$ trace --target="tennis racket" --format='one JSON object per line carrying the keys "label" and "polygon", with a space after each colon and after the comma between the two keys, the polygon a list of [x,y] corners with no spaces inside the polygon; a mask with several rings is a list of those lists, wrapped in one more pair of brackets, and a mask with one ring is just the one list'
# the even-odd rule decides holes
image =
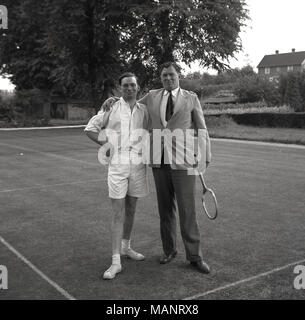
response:
{"label": "tennis racket", "polygon": [[209,219],[214,220],[217,218],[218,212],[218,205],[217,200],[215,194],[212,189],[208,188],[205,183],[204,178],[202,173],[199,174],[203,189],[202,205],[205,213]]}

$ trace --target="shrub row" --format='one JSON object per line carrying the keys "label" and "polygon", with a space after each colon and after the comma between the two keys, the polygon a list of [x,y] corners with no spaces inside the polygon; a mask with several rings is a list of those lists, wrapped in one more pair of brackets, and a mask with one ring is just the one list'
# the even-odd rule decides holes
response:
{"label": "shrub row", "polygon": [[181,86],[188,90],[194,91],[201,98],[209,97],[222,90],[229,90],[233,92],[238,99],[238,103],[247,103],[263,101],[269,107],[284,105],[288,105],[296,112],[305,112],[305,73],[303,72],[283,74],[279,78],[275,78],[271,81],[264,77],[258,75],[252,68],[248,66],[240,70],[225,71],[215,76],[205,74],[201,75],[195,73],[191,74],[186,78],[181,80]]}
{"label": "shrub row", "polygon": [[224,112],[228,110],[234,110],[232,111],[242,112],[243,110],[247,110],[251,109],[259,111],[268,109],[268,106],[264,102],[244,103],[227,103],[215,104],[205,103],[203,99],[200,102],[204,113],[205,112],[209,111],[213,112],[214,111],[218,113],[219,112]]}
{"label": "shrub row", "polygon": [[[226,115],[238,124],[243,125],[265,127],[271,127],[294,128],[305,128],[305,112],[301,113],[254,113],[238,114],[234,114]],[[205,117],[220,117],[220,115],[208,115]]]}
{"label": "shrub row", "polygon": [[222,90],[233,90],[234,86],[234,85],[230,83],[222,84],[207,84],[203,86],[202,85],[198,80],[182,79],[180,83],[181,88],[192,91],[196,93],[200,99],[211,96],[212,95]]}
{"label": "shrub row", "polygon": [[4,99],[0,94],[0,127],[19,127],[28,126],[47,125],[48,121],[47,119],[43,119],[43,110],[42,108],[45,97],[44,93],[38,90],[34,89],[32,90],[24,91],[20,91],[13,95]]}

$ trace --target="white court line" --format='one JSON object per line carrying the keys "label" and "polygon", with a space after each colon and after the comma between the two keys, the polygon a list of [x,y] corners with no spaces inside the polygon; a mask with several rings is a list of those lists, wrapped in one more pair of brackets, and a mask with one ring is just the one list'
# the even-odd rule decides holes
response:
{"label": "white court line", "polygon": [[288,144],[272,142],[253,141],[249,140],[230,139],[220,138],[212,138],[211,140],[223,142],[228,142],[245,144],[260,145],[265,146],[291,148],[301,149],[305,149],[305,146],[303,145],[292,144]]}
{"label": "white court line", "polygon": [[22,261],[36,273],[53,287],[62,295],[69,300],[77,300],[65,290],[58,285],[57,283],[52,280],[47,276],[40,270],[27,259],[13,247],[0,236],[0,241],[13,253]]}
{"label": "white court line", "polygon": [[225,285],[205,292],[201,293],[182,299],[183,300],[192,300],[200,298],[205,296],[231,288],[236,286],[242,284],[261,278],[286,269],[292,267],[292,266],[301,264],[305,262],[305,259],[288,264],[284,265],[285,266],[275,268],[269,271],[244,279]]}
{"label": "white court line", "polygon": [[[260,145],[278,147],[294,148],[301,149],[305,149],[305,145],[290,144],[271,142],[256,141],[248,140],[237,139],[227,138],[211,138],[211,140],[225,142],[239,143],[248,144]],[[56,129],[83,128],[87,126],[85,125],[73,125],[69,126],[61,126],[43,127],[39,127],[17,128],[0,128],[0,131],[21,131],[40,130],[47,130],[51,129],[52,130]]]}
{"label": "white court line", "polygon": [[43,127],[34,127],[10,128],[0,128],[0,131],[23,131],[36,130],[40,130],[57,129],[64,129],[75,128],[79,128],[86,127],[86,125],[73,125],[69,126],[61,126]]}
{"label": "white court line", "polygon": [[80,184],[84,184],[94,182],[108,181],[105,179],[96,179],[96,180],[78,181],[73,182],[56,184],[48,185],[39,185],[31,187],[19,188],[14,189],[0,190],[0,193],[6,193],[11,192],[28,190],[35,189],[47,188],[61,186],[71,185]]}
{"label": "white court line", "polygon": [[51,157],[63,160],[74,161],[87,164],[87,165],[91,165],[95,166],[100,165],[98,162],[98,160],[96,163],[90,162],[83,160],[73,158],[55,154],[50,152],[46,152],[40,151],[34,149],[23,147],[17,145],[13,145],[5,143],[0,143],[0,145],[5,146],[11,148],[20,149],[20,150],[33,152],[45,155]]}

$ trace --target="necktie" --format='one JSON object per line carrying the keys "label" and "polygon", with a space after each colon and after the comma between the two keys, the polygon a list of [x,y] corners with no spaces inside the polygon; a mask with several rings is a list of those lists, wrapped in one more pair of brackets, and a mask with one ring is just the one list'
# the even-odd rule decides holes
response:
{"label": "necktie", "polygon": [[173,114],[174,110],[174,105],[172,97],[172,93],[170,92],[169,91],[169,96],[167,101],[166,110],[165,120],[168,121],[169,121]]}

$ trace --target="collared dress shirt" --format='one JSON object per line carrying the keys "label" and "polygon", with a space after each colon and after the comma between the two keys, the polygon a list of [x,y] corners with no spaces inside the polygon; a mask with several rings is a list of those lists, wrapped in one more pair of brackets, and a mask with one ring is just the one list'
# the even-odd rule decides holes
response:
{"label": "collared dress shirt", "polygon": [[[167,102],[169,95],[169,91],[165,90],[164,91],[163,96],[161,101],[160,110],[161,121],[165,128],[167,124],[167,122],[165,118],[166,112],[166,108]],[[176,89],[172,90],[172,97],[174,105],[176,103],[180,88],[178,86]]]}
{"label": "collared dress shirt", "polygon": [[[135,104],[132,110],[127,102],[122,97],[116,102],[115,102],[112,108],[106,128],[109,129],[106,133],[108,141],[109,142],[117,147],[117,151],[123,161],[139,161],[139,157],[142,157],[144,137],[148,137],[148,115],[146,106],[140,103]],[[84,131],[92,131],[98,133],[103,129],[104,119],[106,112],[102,110],[95,116],[91,118]]]}

